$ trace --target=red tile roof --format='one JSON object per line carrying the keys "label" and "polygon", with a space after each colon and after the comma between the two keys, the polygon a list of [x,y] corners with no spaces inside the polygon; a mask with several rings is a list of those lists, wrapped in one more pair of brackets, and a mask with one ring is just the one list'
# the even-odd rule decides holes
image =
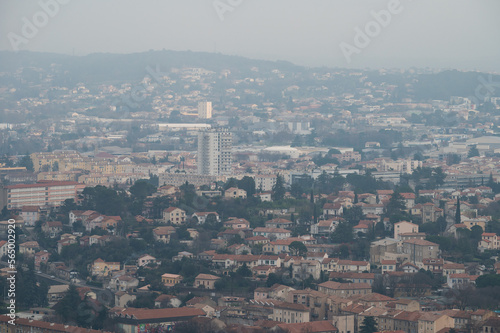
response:
{"label": "red tile roof", "polygon": [[120,310],[114,312],[116,316],[122,317],[126,317],[139,320],[168,319],[187,317],[191,317],[204,316],[207,314],[203,310],[195,308],[187,307],[183,307],[179,308],[152,309],[136,308],[127,308],[120,311]]}

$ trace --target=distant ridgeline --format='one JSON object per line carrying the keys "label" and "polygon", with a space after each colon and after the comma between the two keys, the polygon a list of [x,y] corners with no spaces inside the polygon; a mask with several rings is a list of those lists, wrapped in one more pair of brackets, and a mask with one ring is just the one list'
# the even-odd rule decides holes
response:
{"label": "distant ridgeline", "polygon": [[[12,73],[22,67],[27,68],[41,68],[51,71],[55,68],[64,75],[55,78],[54,84],[69,85],[79,83],[106,83],[141,80],[147,73],[148,66],[160,72],[167,72],[172,68],[183,68],[187,67],[202,68],[219,73],[225,69],[230,70],[232,75],[239,78],[264,76],[276,69],[282,73],[305,74],[299,75],[287,76],[283,81],[299,85],[333,85],[321,80],[311,80],[310,73],[324,73],[334,71],[342,71],[346,73],[358,72],[362,70],[351,69],[307,68],[284,61],[255,60],[242,57],[202,52],[161,50],[129,54],[96,53],[85,56],[75,56],[58,54],[23,51],[16,52],[0,51],[0,72]],[[368,76],[368,80],[374,82],[385,82],[391,85],[396,85],[400,91],[399,98],[410,97],[418,101],[424,101],[436,99],[449,100],[451,96],[460,96],[464,97],[473,96],[478,87],[483,86],[483,94],[489,92],[493,96],[500,97],[500,75],[494,75],[490,76],[486,73],[449,70],[433,74],[383,73],[373,70],[362,72]],[[356,85],[362,88],[364,84],[359,79],[353,80],[348,75],[344,76],[339,75],[331,78],[335,90],[342,89]],[[403,88],[408,84],[412,84],[414,89],[410,92]],[[486,82],[494,83],[491,87],[484,86]],[[258,67],[258,75],[251,70]]]}

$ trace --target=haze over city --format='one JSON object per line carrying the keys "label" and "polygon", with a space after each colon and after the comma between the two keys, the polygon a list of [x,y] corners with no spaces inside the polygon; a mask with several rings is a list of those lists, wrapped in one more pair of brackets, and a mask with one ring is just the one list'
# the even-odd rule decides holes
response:
{"label": "haze over city", "polygon": [[500,85],[499,0],[18,0],[0,1],[0,332],[106,333],[500,333]]}
{"label": "haze over city", "polygon": [[[349,1],[343,0],[251,0],[198,0],[176,1],[91,0],[86,1],[67,1],[40,31],[36,37],[21,45],[20,49],[36,51],[81,55],[99,52],[130,53],[164,49],[212,52],[261,59],[290,61],[298,65],[361,68],[395,68],[424,67],[468,70],[499,71],[500,46],[496,39],[500,26],[498,18],[500,2],[493,0],[472,1],[468,0],[398,0],[400,9],[362,51],[352,57],[352,61],[348,63],[339,46],[343,42],[353,44],[356,26],[362,29],[375,18],[370,13],[386,9],[392,0]],[[3,1],[0,5],[0,50],[13,50],[6,34],[13,32],[20,35],[24,16],[30,20],[41,9],[38,1]]]}

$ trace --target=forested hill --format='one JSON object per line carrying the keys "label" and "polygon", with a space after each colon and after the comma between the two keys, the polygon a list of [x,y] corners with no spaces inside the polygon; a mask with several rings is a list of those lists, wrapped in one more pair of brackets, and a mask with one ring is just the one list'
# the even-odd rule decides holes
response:
{"label": "forested hill", "polygon": [[[140,81],[147,73],[147,67],[167,72],[172,68],[199,67],[219,73],[224,69],[229,69],[234,78],[267,77],[271,71],[276,69],[286,74],[286,80],[297,85],[314,87],[329,86],[329,82],[315,79],[314,73],[336,72],[340,74],[331,77],[339,90],[351,90],[365,86],[362,80],[353,81],[349,74],[357,70],[349,69],[309,68],[298,66],[286,61],[276,61],[256,60],[238,56],[232,56],[213,53],[184,51],[161,50],[130,54],[97,53],[84,56],[74,56],[50,53],[44,53],[23,51],[19,52],[0,51],[0,72],[8,73],[0,77],[0,84],[6,86],[15,81],[11,74],[21,68],[41,68],[48,72],[54,73],[54,84],[69,86],[79,82],[92,84]],[[482,87],[480,93],[484,94],[489,91],[492,96],[500,96],[500,75],[489,76],[485,73],[448,70],[434,74],[414,74],[393,72],[389,74],[373,70],[363,71],[370,82],[378,83],[382,82],[398,86],[401,92],[399,98],[410,97],[418,101],[427,101],[436,99],[447,100],[452,96],[473,96],[478,87]],[[483,82],[491,82],[491,86],[485,87]],[[257,68],[258,72],[252,71]]]}
{"label": "forested hill", "polygon": [[54,64],[60,65],[65,71],[69,71],[76,81],[89,83],[106,82],[111,80],[128,81],[143,78],[147,72],[146,67],[155,68],[159,65],[160,70],[170,70],[170,68],[197,67],[217,72],[226,69],[242,75],[251,71],[251,68],[256,67],[262,72],[269,72],[275,68],[283,72],[300,72],[305,68],[283,61],[275,61],[255,60],[237,56],[231,56],[213,53],[200,52],[163,50],[129,54],[96,53],[85,56],[75,56],[47,53],[30,52],[24,51],[16,53],[12,52],[0,51],[0,71],[7,72],[23,67],[35,67],[47,69]]}

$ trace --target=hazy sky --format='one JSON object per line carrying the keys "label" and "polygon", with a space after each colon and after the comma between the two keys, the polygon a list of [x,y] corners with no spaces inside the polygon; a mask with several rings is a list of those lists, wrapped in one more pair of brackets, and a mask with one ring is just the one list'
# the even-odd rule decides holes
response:
{"label": "hazy sky", "polygon": [[[2,0],[0,4],[0,50],[12,50],[15,44],[20,49],[82,55],[97,52],[128,53],[162,49],[216,52],[261,59],[286,60],[302,65],[363,68],[396,67],[420,67],[474,69],[500,72],[500,0],[242,0]],[[389,9],[393,12],[383,25],[376,23],[373,13]],[[355,46],[356,27],[363,31],[367,26],[372,35],[368,43],[360,38]],[[47,6],[50,15],[43,13],[42,4],[52,4],[56,1],[68,2],[57,7]],[[350,63],[341,50],[341,43],[350,55]],[[27,29],[33,22],[39,25],[38,31]]]}

